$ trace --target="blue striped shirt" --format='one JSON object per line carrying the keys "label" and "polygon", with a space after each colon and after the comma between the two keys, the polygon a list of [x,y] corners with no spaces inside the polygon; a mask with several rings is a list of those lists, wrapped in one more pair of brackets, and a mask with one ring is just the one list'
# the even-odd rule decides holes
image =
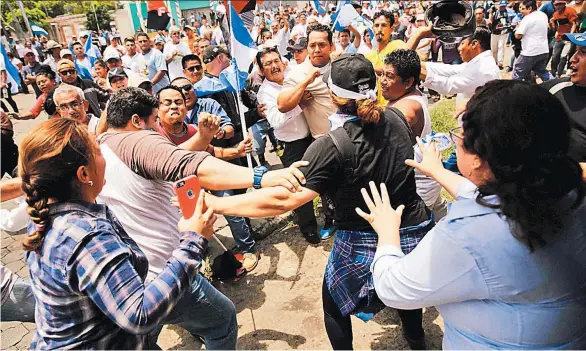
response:
{"label": "blue striped shirt", "polygon": [[[191,233],[185,233],[180,243],[169,258],[165,270],[146,286],[144,282],[148,269],[148,261],[137,245],[126,233],[120,223],[106,206],[84,202],[70,202],[49,205],[51,221],[40,249],[26,254],[36,305],[35,315],[36,331],[30,349],[142,349],[148,333],[156,327],[172,310],[178,301],[191,285],[198,272],[207,241],[204,237]],[[28,233],[34,232],[34,226],[30,225]]]}

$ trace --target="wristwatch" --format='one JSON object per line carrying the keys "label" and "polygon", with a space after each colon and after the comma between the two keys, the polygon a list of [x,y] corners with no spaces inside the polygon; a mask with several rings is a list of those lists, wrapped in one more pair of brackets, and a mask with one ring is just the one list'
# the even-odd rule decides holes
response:
{"label": "wristwatch", "polygon": [[267,167],[263,166],[258,166],[253,169],[254,175],[253,187],[256,189],[260,189],[261,187],[261,181],[264,174],[268,172],[268,171]]}

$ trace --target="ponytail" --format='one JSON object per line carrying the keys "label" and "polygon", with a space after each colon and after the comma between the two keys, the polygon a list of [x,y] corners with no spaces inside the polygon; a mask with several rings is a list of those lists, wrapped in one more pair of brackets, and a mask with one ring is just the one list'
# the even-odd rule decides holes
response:
{"label": "ponytail", "polygon": [[332,100],[338,108],[340,112],[351,115],[357,116],[364,123],[377,124],[382,113],[382,108],[374,101],[370,99],[360,99],[358,100],[342,98],[337,96],[330,92]]}

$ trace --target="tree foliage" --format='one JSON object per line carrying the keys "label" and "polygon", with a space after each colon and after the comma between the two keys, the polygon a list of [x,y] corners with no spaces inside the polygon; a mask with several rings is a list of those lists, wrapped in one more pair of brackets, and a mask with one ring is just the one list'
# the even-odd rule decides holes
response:
{"label": "tree foliage", "polygon": [[[95,16],[93,11],[95,7],[100,29],[110,29],[109,23],[111,19],[108,12],[122,7],[118,0],[67,1],[59,0],[23,0],[23,5],[26,14],[29,20],[46,29],[50,28],[47,20],[62,15],[86,14],[88,21],[88,28],[93,29],[97,29]],[[14,21],[18,22],[23,30],[26,31],[26,24],[25,24],[16,0],[0,0],[0,10],[2,22],[10,24]]]}

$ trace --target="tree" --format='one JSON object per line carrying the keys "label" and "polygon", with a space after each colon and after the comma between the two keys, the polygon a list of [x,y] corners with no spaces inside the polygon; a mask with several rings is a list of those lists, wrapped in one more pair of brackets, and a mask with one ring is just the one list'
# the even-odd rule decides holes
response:
{"label": "tree", "polygon": [[94,31],[103,30],[110,30],[111,28],[110,21],[111,23],[112,19],[109,13],[109,8],[106,6],[100,5],[94,7],[87,12],[86,15],[87,20],[86,27],[87,28]]}

